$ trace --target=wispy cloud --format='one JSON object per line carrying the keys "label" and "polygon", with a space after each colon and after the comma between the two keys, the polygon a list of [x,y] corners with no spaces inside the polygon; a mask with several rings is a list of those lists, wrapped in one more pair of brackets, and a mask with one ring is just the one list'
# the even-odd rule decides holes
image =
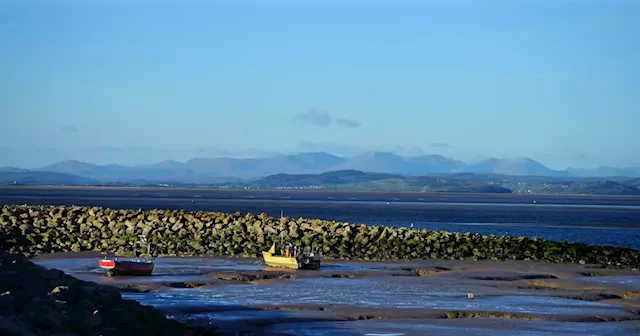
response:
{"label": "wispy cloud", "polygon": [[362,124],[360,122],[353,120],[341,118],[340,118],[336,120],[336,124],[347,127],[352,128],[358,127]]}
{"label": "wispy cloud", "polygon": [[79,133],[80,129],[79,131],[78,127],[71,125],[65,125],[67,126],[62,126],[60,129],[61,132],[66,133]]}
{"label": "wispy cloud", "polygon": [[[326,111],[321,110],[316,108],[311,108],[306,113],[302,113],[295,116],[293,120],[298,120],[312,125],[321,126],[328,126],[334,123],[333,119],[330,114]],[[343,118],[338,118],[335,120],[335,124],[341,126],[351,128],[359,127],[361,124],[361,122],[355,120]]]}
{"label": "wispy cloud", "polygon": [[330,116],[327,111],[322,111],[315,108],[311,108],[305,113],[297,114],[294,119],[302,121],[313,125],[320,126],[325,126],[330,125],[332,121]]}

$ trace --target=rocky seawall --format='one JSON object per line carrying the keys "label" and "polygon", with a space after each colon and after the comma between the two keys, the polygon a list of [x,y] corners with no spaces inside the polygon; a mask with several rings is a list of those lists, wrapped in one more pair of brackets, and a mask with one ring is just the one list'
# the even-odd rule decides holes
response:
{"label": "rocky seawall", "polygon": [[279,241],[281,232],[288,241],[320,250],[325,257],[370,260],[393,260],[423,258],[460,259],[465,258],[503,260],[536,260],[556,262],[582,263],[635,268],[640,267],[640,251],[635,249],[551,241],[533,238],[488,236],[401,228],[381,227],[304,218],[282,220],[262,214],[254,214],[160,210],[120,210],[96,207],[64,206],[3,206],[0,215],[0,244],[10,251],[29,255],[54,252],[90,250],[125,254],[131,252],[139,235],[145,235],[151,244],[152,254],[174,256],[205,255],[257,256],[274,242]]}
{"label": "rocky seawall", "polygon": [[81,281],[56,269],[49,270],[33,263],[20,254],[11,254],[0,250],[0,335],[20,335],[24,336],[41,335],[214,335],[195,330],[177,321],[169,319],[153,307],[143,306],[132,300],[124,300],[117,289],[101,286],[92,282]]}

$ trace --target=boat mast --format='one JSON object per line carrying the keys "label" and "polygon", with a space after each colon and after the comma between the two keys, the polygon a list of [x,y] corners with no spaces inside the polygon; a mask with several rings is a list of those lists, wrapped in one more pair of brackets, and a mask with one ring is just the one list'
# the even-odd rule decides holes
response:
{"label": "boat mast", "polygon": [[284,223],[283,210],[281,210],[280,225],[281,223],[281,244],[284,244]]}

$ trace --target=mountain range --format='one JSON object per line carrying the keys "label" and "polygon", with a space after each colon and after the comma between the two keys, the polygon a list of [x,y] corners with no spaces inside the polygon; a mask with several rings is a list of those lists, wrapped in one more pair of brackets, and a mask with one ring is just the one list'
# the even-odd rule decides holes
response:
{"label": "mountain range", "polygon": [[351,157],[342,157],[323,152],[313,152],[260,158],[196,158],[183,162],[169,160],[151,164],[135,166],[124,166],[115,164],[99,165],[73,160],[68,160],[35,169],[26,169],[11,167],[0,168],[0,183],[27,183],[32,180],[65,181],[78,184],[113,183],[143,184],[148,183],[174,183],[211,184],[255,179],[276,174],[317,174],[329,171],[354,170],[368,172],[416,176],[428,174],[446,174],[465,173],[528,176],[565,177],[610,177],[615,176],[640,177],[640,168],[623,168],[601,167],[594,169],[569,168],[565,170],[553,170],[530,158],[504,159],[493,158],[474,163],[467,163],[440,155],[427,155],[408,157],[386,152],[369,152]]}

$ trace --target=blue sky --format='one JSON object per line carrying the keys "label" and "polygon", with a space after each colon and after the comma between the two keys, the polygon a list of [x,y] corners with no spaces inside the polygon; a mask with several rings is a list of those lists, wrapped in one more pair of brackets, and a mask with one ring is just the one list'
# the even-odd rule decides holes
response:
{"label": "blue sky", "polygon": [[0,165],[33,167],[64,159],[130,164],[223,155],[260,155],[322,150],[347,155],[367,150],[394,151],[401,154],[438,153],[468,161],[486,157],[531,157],[553,167],[640,166],[640,42],[640,1],[489,0],[485,1],[183,1],[45,1],[11,0],[0,3],[0,109],[2,116],[0,135]]}

